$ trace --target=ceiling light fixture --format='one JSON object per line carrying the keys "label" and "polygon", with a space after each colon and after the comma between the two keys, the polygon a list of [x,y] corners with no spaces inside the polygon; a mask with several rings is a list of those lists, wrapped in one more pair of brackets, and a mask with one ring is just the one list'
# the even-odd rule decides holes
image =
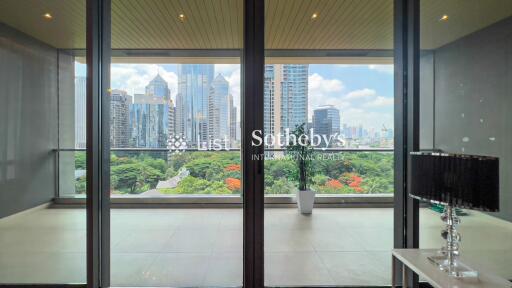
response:
{"label": "ceiling light fixture", "polygon": [[449,16],[445,14],[438,20],[441,21],[448,21],[449,17]]}
{"label": "ceiling light fixture", "polygon": [[185,22],[186,18],[185,14],[182,13],[178,15],[178,18],[180,22]]}
{"label": "ceiling light fixture", "polygon": [[311,17],[311,20],[316,20],[318,17],[318,13],[313,13]]}
{"label": "ceiling light fixture", "polygon": [[52,20],[53,18],[53,16],[49,13],[45,13],[44,15],[43,13],[43,18],[45,18],[47,20]]}

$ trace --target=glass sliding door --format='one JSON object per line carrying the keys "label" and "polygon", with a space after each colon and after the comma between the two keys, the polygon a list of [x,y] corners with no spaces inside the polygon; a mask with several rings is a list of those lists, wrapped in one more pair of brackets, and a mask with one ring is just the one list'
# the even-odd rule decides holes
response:
{"label": "glass sliding door", "polygon": [[86,126],[85,103],[85,87],[86,67],[85,63],[86,33],[85,0],[61,1],[9,1],[0,2],[0,132],[0,284],[65,284],[86,282],[86,210],[82,207],[60,207],[65,201],[84,201],[86,184],[85,156]]}
{"label": "glass sliding door", "polygon": [[390,284],[390,251],[393,246],[393,94],[393,1],[306,1],[266,0],[265,5],[265,46],[264,105],[265,185],[265,286],[365,286]]}
{"label": "glass sliding door", "polygon": [[219,1],[138,1],[112,0],[112,43],[110,124],[111,234],[111,286],[154,286],[175,287],[242,286],[242,206],[240,146],[241,132],[240,58],[242,46],[243,0]]}
{"label": "glass sliding door", "polygon": [[[512,211],[509,191],[512,184],[509,178],[512,141],[508,116],[512,104],[511,99],[512,87],[510,83],[512,66],[510,61],[511,53],[512,3],[508,1],[429,1],[421,0],[420,5],[420,35],[421,43],[420,72],[420,141],[422,149],[434,149],[449,153],[494,156],[500,158],[500,211],[491,213],[461,209],[456,212],[462,223],[456,228],[461,235],[460,250],[461,258],[472,267],[481,271],[489,271],[507,279],[512,279],[512,255],[510,251],[512,235]],[[445,225],[440,218],[444,206],[425,203],[420,210],[420,248],[438,249],[444,245],[443,240],[440,234]]]}

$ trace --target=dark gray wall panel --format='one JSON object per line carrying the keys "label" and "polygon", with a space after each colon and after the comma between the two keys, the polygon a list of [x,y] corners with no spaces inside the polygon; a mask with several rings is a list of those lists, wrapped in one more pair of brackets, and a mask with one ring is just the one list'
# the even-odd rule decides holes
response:
{"label": "dark gray wall panel", "polygon": [[511,117],[512,104],[512,18],[508,18],[482,30],[435,50],[435,147],[448,152],[500,156],[500,206],[501,210],[496,216],[512,221],[512,125]]}
{"label": "dark gray wall panel", "polygon": [[54,196],[56,187],[55,170],[55,161],[53,149],[57,148],[57,76],[57,54],[56,50],[5,25],[0,23],[0,179],[0,218],[50,201]]}
{"label": "dark gray wall panel", "polygon": [[434,59],[432,51],[425,51],[421,53],[420,60],[420,126],[420,149],[425,150],[430,150],[434,148],[434,75]]}

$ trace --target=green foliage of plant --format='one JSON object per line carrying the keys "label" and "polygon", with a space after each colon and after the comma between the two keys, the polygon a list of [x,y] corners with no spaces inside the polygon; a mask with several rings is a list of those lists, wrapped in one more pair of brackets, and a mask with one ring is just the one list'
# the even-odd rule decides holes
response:
{"label": "green foliage of plant", "polygon": [[289,179],[287,180],[292,180],[294,174],[298,173],[298,169],[296,164],[292,159],[285,158],[281,160],[267,160],[265,163],[265,174],[275,179],[284,178]]}
{"label": "green foliage of plant", "polygon": [[176,188],[169,188],[159,189],[160,192],[166,194],[227,194],[232,194],[231,192],[223,182],[217,181],[209,181],[191,176],[187,176],[181,181]]}
{"label": "green foliage of plant", "polygon": [[85,170],[86,168],[86,153],[81,151],[77,151],[79,152],[75,152],[75,169],[80,170]]}
{"label": "green foliage of plant", "polygon": [[[240,165],[240,152],[200,152],[173,154],[167,162],[167,153],[138,153],[128,152],[120,153],[116,151],[111,154],[111,190],[115,193],[141,193],[155,188],[159,180],[169,179],[174,176],[183,168],[189,169],[190,175],[181,181],[177,188],[163,190],[169,194],[231,194],[240,192],[228,190],[225,181],[229,178],[241,179],[241,172],[236,169],[227,169],[231,165]],[[363,193],[367,194],[382,193],[393,193],[393,153],[359,152],[327,153],[315,150],[311,155],[309,182],[310,188],[320,193],[333,194],[344,194]],[[298,164],[294,159],[291,151],[287,151],[284,158],[272,159],[265,159],[265,176],[264,181],[266,194],[291,194],[299,188],[300,172]],[[363,179],[358,186],[359,191],[355,191],[344,178],[347,173],[356,175]],[[77,170],[85,170],[85,152],[75,152],[75,166]],[[86,185],[86,180],[84,176],[76,179],[75,184],[76,193],[85,193]],[[343,184],[341,188],[336,186],[326,186],[327,181],[336,180]]]}
{"label": "green foliage of plant", "polygon": [[329,180],[329,177],[325,175],[320,174],[316,174],[318,175],[313,176],[312,181],[313,184],[317,186],[321,186],[326,184],[325,183]]}
{"label": "green foliage of plant", "polygon": [[[311,179],[311,188],[320,194],[347,194],[362,193],[366,194],[385,193],[393,193],[393,153],[367,152],[351,152],[323,153],[316,150],[313,155],[313,160],[311,164],[314,175]],[[297,165],[287,157],[280,159],[265,160],[265,185],[267,194],[274,193],[272,187],[279,178],[284,178],[296,186],[296,173]],[[340,188],[326,186],[327,181],[341,179],[343,174],[352,173],[362,178],[362,181],[359,187],[360,191],[356,191],[355,188],[348,185],[344,185]],[[284,167],[290,167],[289,171]]]}
{"label": "green foliage of plant", "polygon": [[196,159],[186,163],[184,167],[189,171],[191,176],[204,179],[211,180],[218,180],[217,177],[224,172],[224,168],[220,162],[216,161],[212,161],[212,159],[206,159]]}
{"label": "green foliage of plant", "polygon": [[171,161],[170,165],[177,171],[188,163],[195,160],[200,159],[208,160],[220,164],[223,168],[230,164],[240,164],[240,152],[213,152],[205,151],[203,152],[183,153],[179,154],[175,154],[171,156]]}
{"label": "green foliage of plant", "polygon": [[295,185],[291,182],[285,178],[280,178],[282,179],[278,179],[273,182],[272,186],[266,189],[265,193],[268,194],[294,194],[297,189]]}
{"label": "green foliage of plant", "polygon": [[134,194],[140,193],[155,188],[158,181],[164,179],[163,174],[158,170],[141,162],[142,163],[130,164],[123,164],[111,167],[111,180],[114,189],[127,193]]}
{"label": "green foliage of plant", "polygon": [[287,150],[288,155],[294,159],[297,166],[297,172],[298,172],[296,177],[298,182],[299,190],[307,190],[311,181],[310,177],[313,175],[312,163],[313,151],[310,140],[307,134],[305,127],[305,123],[296,126],[296,128],[290,133],[295,136],[296,141],[291,141],[288,143]]}
{"label": "green foliage of plant", "polygon": [[83,176],[76,179],[75,184],[75,193],[80,194],[85,194],[86,192],[86,176]]}
{"label": "green foliage of plant", "polygon": [[179,172],[175,170],[171,167],[167,168],[165,175],[166,178],[169,179],[177,175],[178,173]]}

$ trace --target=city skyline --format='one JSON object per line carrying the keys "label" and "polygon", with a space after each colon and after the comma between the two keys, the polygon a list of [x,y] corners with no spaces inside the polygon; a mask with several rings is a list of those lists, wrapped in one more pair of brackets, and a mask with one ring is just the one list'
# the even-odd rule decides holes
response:
{"label": "city skyline", "polygon": [[144,148],[160,148],[167,147],[167,142],[174,136],[182,136],[190,148],[208,145],[203,143],[216,139],[226,140],[222,146],[235,146],[239,127],[237,119],[237,109],[233,105],[233,99],[229,91],[229,82],[219,73],[212,81],[213,65],[185,64],[180,67],[179,91],[176,106],[170,96],[170,90],[166,81],[158,73],[145,87],[145,93],[130,95],[125,91],[120,89],[113,89],[111,93],[110,118],[111,125],[110,134],[111,146],[117,148],[133,147]]}
{"label": "city skyline", "polygon": [[[349,125],[356,126],[360,124],[366,127],[372,127],[379,130],[383,123],[388,127],[393,127],[393,65],[389,64],[368,65],[340,64],[310,64],[308,80],[309,99],[308,112],[310,116],[308,120],[311,121],[312,110],[323,105],[334,105],[340,110]],[[144,84],[159,72],[169,84],[173,100],[177,92],[177,64],[112,64],[112,87],[126,90],[129,94],[138,93],[144,93]],[[240,113],[240,64],[215,64],[215,74],[221,72],[230,84],[230,92],[233,96],[235,105]],[[85,67],[78,67],[77,75],[85,75]]]}
{"label": "city skyline", "polygon": [[[370,131],[380,131],[383,126],[393,128],[393,72],[392,65],[353,65],[331,64],[311,64],[307,76],[308,89],[307,102],[307,122],[312,122],[313,110],[323,105],[333,105],[340,111],[342,120],[341,124],[350,127],[357,127],[362,126],[371,135]],[[145,92],[145,85],[151,80],[151,76],[160,75],[169,85],[170,97],[175,105],[178,92],[178,77],[176,72],[179,65],[173,64],[158,65],[154,64],[112,64],[112,87],[125,90],[133,95],[130,91]],[[240,119],[240,64],[210,64],[213,68],[214,75],[221,73],[229,84],[228,92],[233,102],[233,109],[237,115],[237,119]],[[80,75],[80,67],[77,67],[77,74]],[[228,114],[233,115],[231,108]]]}

